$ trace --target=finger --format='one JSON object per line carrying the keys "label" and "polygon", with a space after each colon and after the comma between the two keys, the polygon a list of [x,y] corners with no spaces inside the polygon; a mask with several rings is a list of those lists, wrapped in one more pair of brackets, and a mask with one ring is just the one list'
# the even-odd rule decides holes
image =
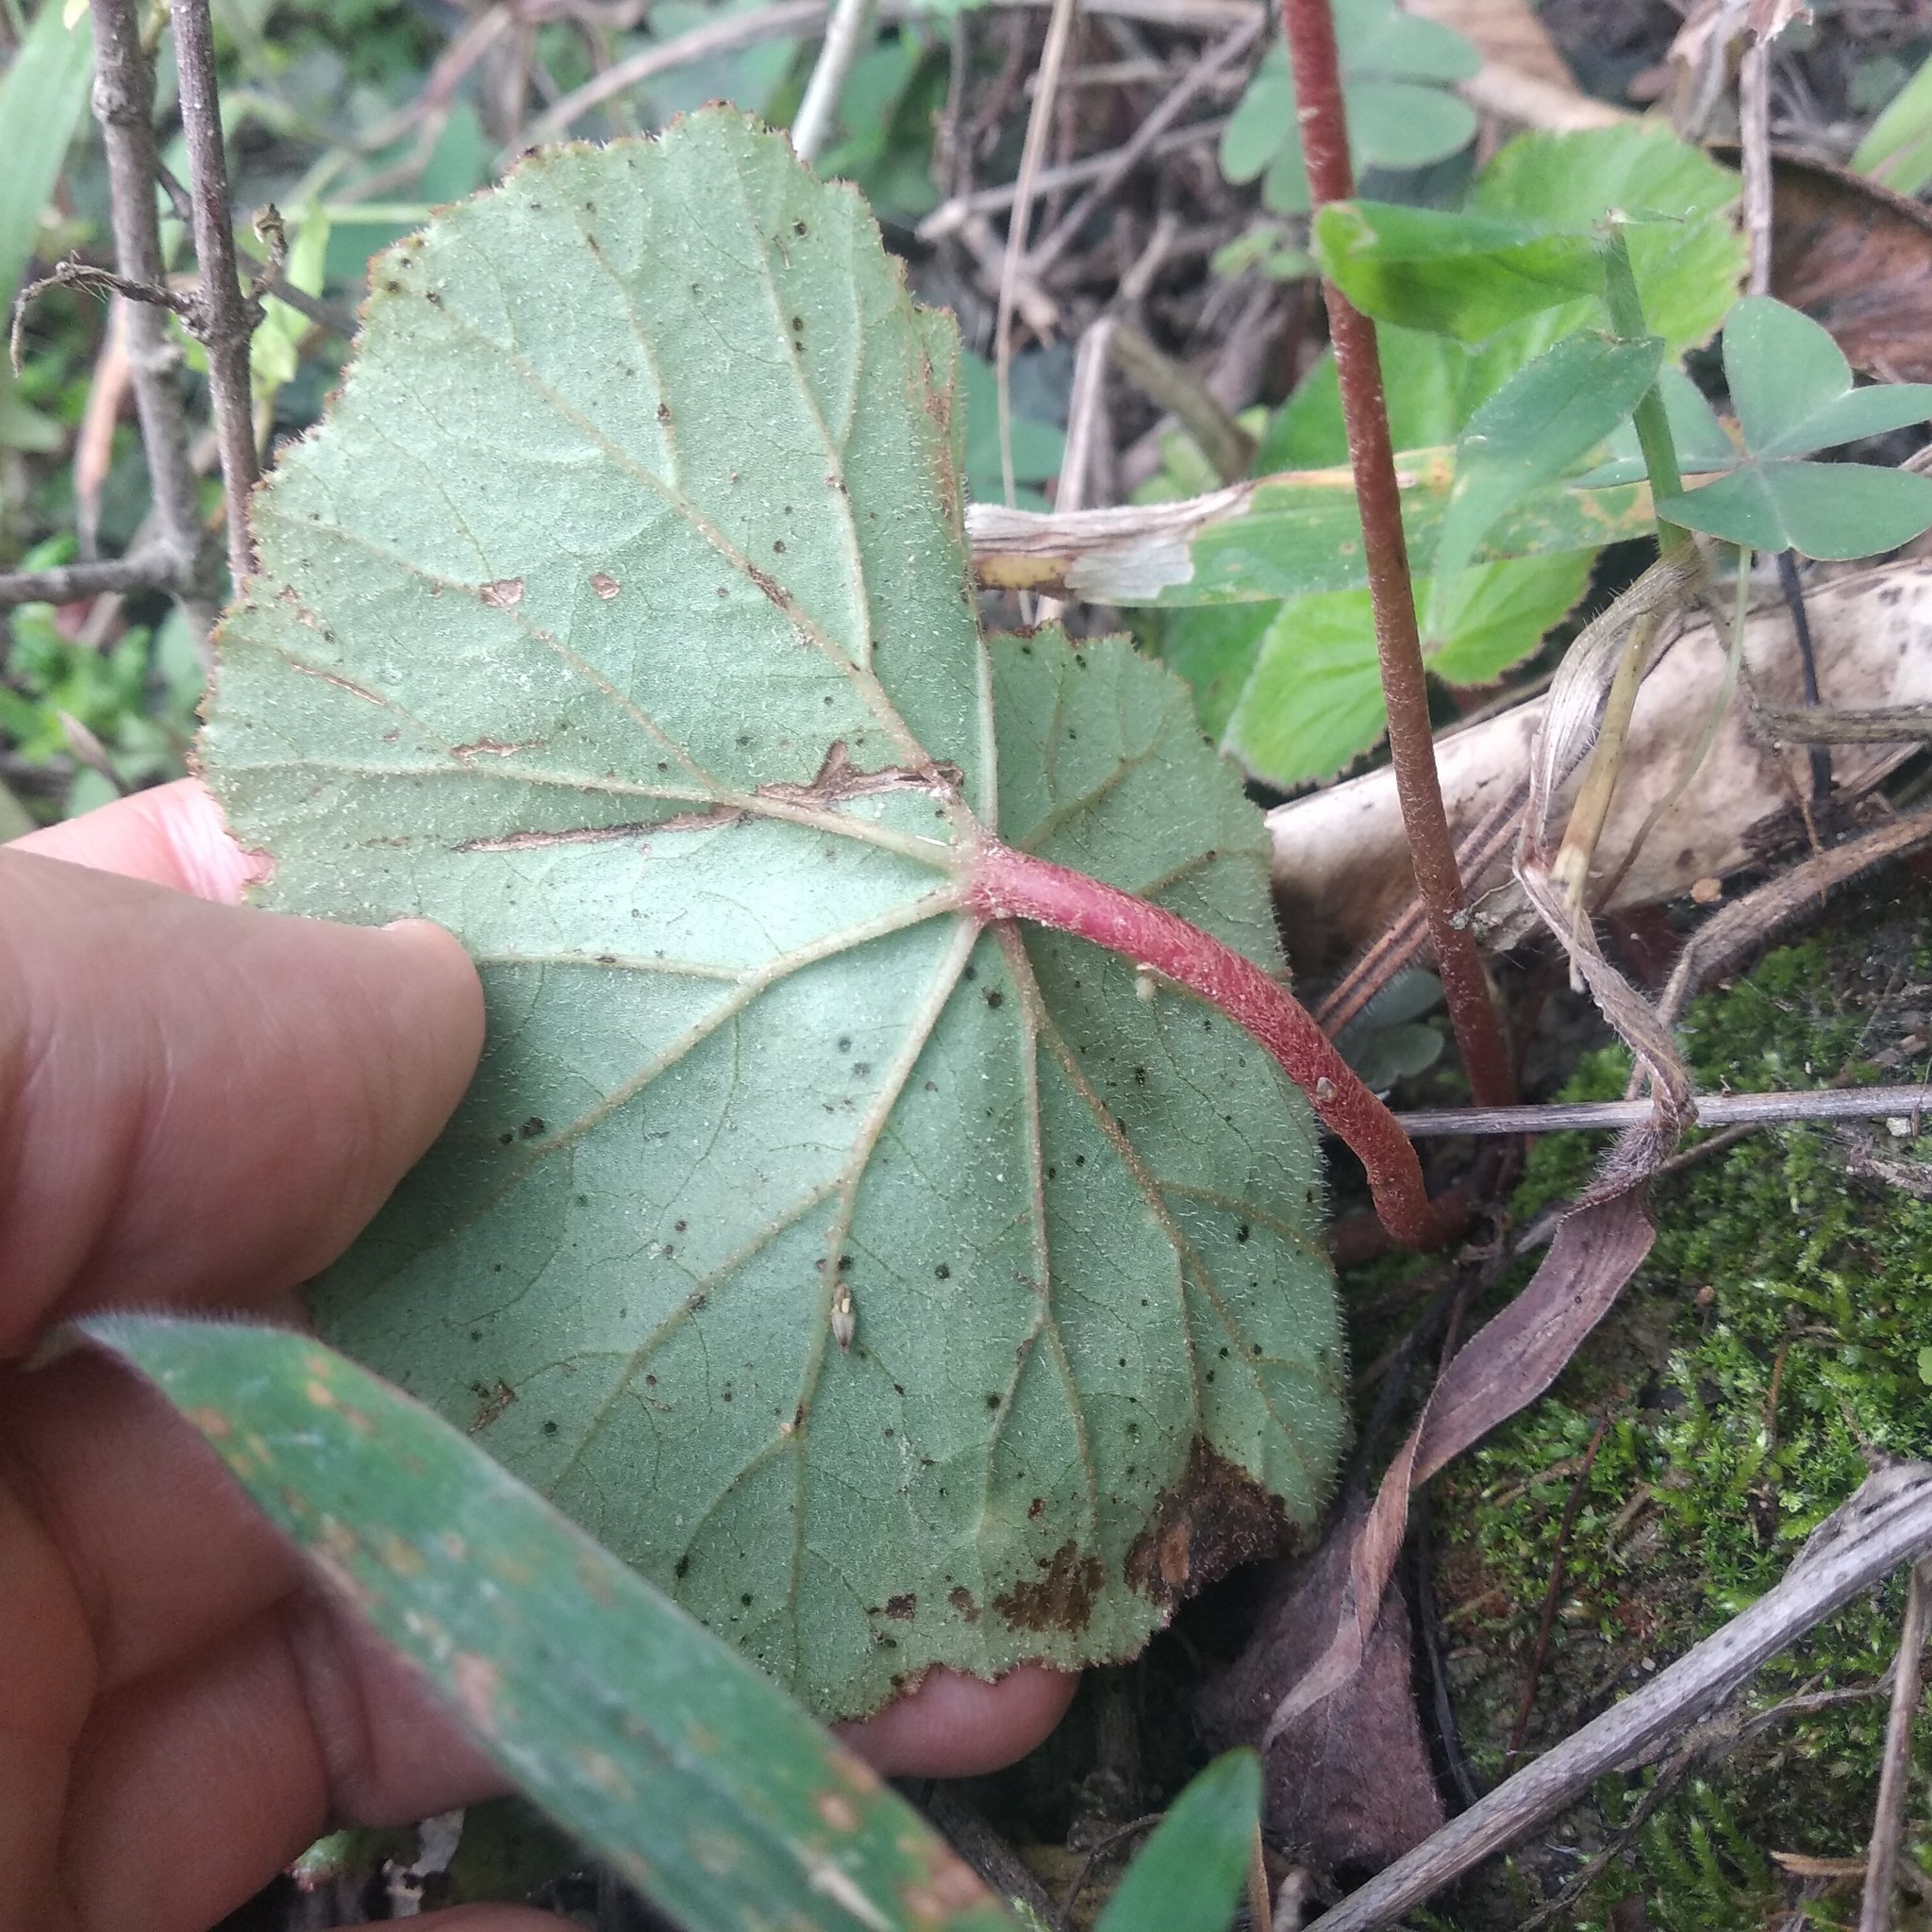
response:
{"label": "finger", "polygon": [[1041,1744],[1061,1720],[1078,1685],[1078,1675],[1036,1665],[1022,1665],[991,1683],[946,1669],[934,1669],[913,1691],[868,1721],[834,1726],[842,1741],[884,1775],[964,1777],[1004,1769]]}
{"label": "finger", "polygon": [[229,1307],[258,1302],[316,1272],[344,1248],[441,1126],[472,1073],[482,1037],[481,991],[455,939],[421,922],[377,931],[210,905],[177,892],[15,851],[0,849],[0,897],[9,915],[0,930],[0,1358],[21,1351],[46,1319],[105,1303],[174,1302]]}
{"label": "finger", "polygon": [[342,1628],[340,1612],[292,1602],[99,1705],[79,1743],[70,1787],[58,1884],[88,1927],[142,1926],[155,1932],[204,1932],[335,1823],[399,1824],[503,1790],[502,1777],[455,1740],[403,1668]]}
{"label": "finger", "polygon": [[25,835],[8,847],[151,882],[221,903],[239,903],[245,889],[266,875],[267,866],[258,855],[247,853],[235,841],[211,793],[196,779],[185,779],[127,796],[73,820]]}

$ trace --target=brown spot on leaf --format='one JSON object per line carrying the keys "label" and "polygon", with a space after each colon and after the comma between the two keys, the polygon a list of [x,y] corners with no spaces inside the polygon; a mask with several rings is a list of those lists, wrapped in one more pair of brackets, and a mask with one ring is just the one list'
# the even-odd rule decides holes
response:
{"label": "brown spot on leaf", "polygon": [[473,1653],[460,1653],[454,1658],[451,1668],[451,1685],[463,1710],[476,1727],[487,1734],[494,1731],[495,1705],[501,1683],[500,1671],[491,1659]]}
{"label": "brown spot on leaf", "polygon": [[1041,1576],[1014,1584],[994,1600],[993,1608],[1015,1629],[1040,1631],[1058,1629],[1072,1631],[1083,1630],[1091,1620],[1093,1604],[1107,1578],[1104,1568],[1097,1557],[1080,1555],[1076,1542],[1070,1539],[1049,1557],[1037,1559]]}
{"label": "brown spot on leaf", "polygon": [[603,571],[592,574],[590,581],[594,593],[603,601],[610,601],[619,594],[621,587],[617,579]]}
{"label": "brown spot on leaf", "polygon": [[476,1413],[468,1426],[468,1433],[475,1434],[491,1425],[516,1399],[515,1391],[500,1378],[492,1385],[475,1385],[473,1391],[477,1395],[479,1404]]}
{"label": "brown spot on leaf", "polygon": [[968,1624],[976,1622],[979,1614],[978,1606],[971,1591],[963,1586],[957,1586],[948,1592],[948,1603]]}
{"label": "brown spot on leaf", "polygon": [[481,601],[488,607],[507,610],[514,608],[522,600],[524,590],[524,579],[518,577],[496,580],[482,586],[480,592]]}
{"label": "brown spot on leaf", "polygon": [[911,1621],[916,1615],[916,1595],[909,1592],[894,1594],[887,1600],[884,1610],[887,1617],[901,1621]]}
{"label": "brown spot on leaf", "polygon": [[1254,1478],[1197,1440],[1184,1475],[1158,1497],[1151,1522],[1128,1551],[1123,1572],[1128,1584],[1165,1609],[1241,1564],[1278,1555],[1293,1542],[1295,1530],[1281,1504]]}
{"label": "brown spot on leaf", "polygon": [[842,1832],[857,1831],[859,1823],[858,1814],[848,1800],[836,1791],[823,1790],[813,1798],[813,1807],[831,1829]]}

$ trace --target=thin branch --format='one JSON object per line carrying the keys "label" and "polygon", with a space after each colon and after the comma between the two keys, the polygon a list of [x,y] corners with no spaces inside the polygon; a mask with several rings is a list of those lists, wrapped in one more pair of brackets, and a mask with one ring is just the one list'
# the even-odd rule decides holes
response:
{"label": "thin branch", "polygon": [[869,38],[873,0],[836,0],[822,48],[791,131],[791,145],[801,161],[815,161],[834,129],[838,105],[851,73]]}
{"label": "thin branch", "polygon": [[[969,192],[949,198],[918,224],[914,233],[921,242],[933,242],[958,232],[974,216],[1000,213],[1013,206],[1018,183],[1006,183]],[[1099,179],[1127,149],[1124,147],[1041,170],[1035,185],[1038,192],[1053,192]],[[1227,117],[1219,117],[1161,135],[1140,158],[1161,159],[1193,147],[1218,142],[1227,124]]]}
{"label": "thin branch", "polygon": [[1910,1770],[1910,1739],[1921,1690],[1920,1660],[1932,1607],[1932,1563],[1921,1561],[1911,1573],[1898,1651],[1857,1932],[1888,1932],[1893,1922],[1891,1908]]}
{"label": "thin branch", "polygon": [[1903,743],[1932,740],[1932,704],[1862,708],[1842,710],[1803,708],[1783,708],[1758,704],[1754,708],[1755,717],[1775,742],[1800,744],[1867,743]]}
{"label": "thin branch", "polygon": [[[519,149],[561,139],[578,120],[594,108],[653,78],[715,55],[735,52],[776,39],[808,36],[823,30],[830,11],[827,0],[774,0],[774,4],[706,23],[672,40],[654,44],[612,65],[560,99],[517,136]],[[1087,0],[1088,10],[1197,33],[1224,32],[1263,13],[1254,0]],[[879,25],[905,20],[918,10],[912,0],[878,0],[876,18]],[[1024,8],[1050,7],[1056,0],[996,0],[996,4]],[[503,19],[505,14],[495,11],[477,17],[483,21]]]}
{"label": "thin branch", "polygon": [[[1929,1092],[1924,1085],[1912,1084],[1800,1091],[1697,1095],[1689,1124],[1710,1127],[1884,1117],[1911,1119],[1925,1109]],[[1620,1129],[1648,1122],[1654,1109],[1648,1099],[1398,1112],[1393,1118],[1410,1137],[1474,1136]]]}
{"label": "thin branch", "polygon": [[969,891],[972,908],[984,920],[1024,919],[1074,934],[1157,972],[1197,994],[1251,1035],[1307,1095],[1319,1119],[1357,1155],[1365,1168],[1377,1213],[1393,1238],[1414,1247],[1436,1247],[1465,1223],[1460,1208],[1429,1201],[1416,1152],[1384,1105],[1372,1093],[1287,988],[1241,954],[1166,909],[1118,889],[991,841],[975,854]]}
{"label": "thin branch", "polygon": [[1108,350],[1114,365],[1149,397],[1179,420],[1224,484],[1235,483],[1251,474],[1257,443],[1189,367],[1165,355],[1134,327],[1122,321],[1112,335]]}
{"label": "thin branch", "polygon": [[206,351],[226,508],[228,560],[237,591],[256,570],[249,497],[259,475],[253,419],[249,343],[261,317],[260,304],[242,288],[232,225],[208,0],[175,0],[172,12],[183,127],[189,155],[196,258],[200,272],[200,337]]}
{"label": "thin branch", "polygon": [[[204,541],[188,417],[177,378],[180,358],[161,310],[145,303],[129,303],[124,311],[124,337],[159,536],[155,549],[167,565],[146,580],[175,591],[203,649],[215,614],[204,563]],[[111,223],[118,273],[130,282],[154,289],[166,283],[155,192],[159,163],[153,130],[154,78],[130,0],[91,0],[97,56],[92,101],[108,162]]]}
{"label": "thin branch", "polygon": [[1035,278],[1040,278],[1084,227],[1109,194],[1167,131],[1178,115],[1208,84],[1244,57],[1259,36],[1264,21],[1260,16],[1241,24],[1199,58],[1120,147],[1112,153],[1087,191],[1030,253],[1025,266]]}
{"label": "thin branch", "polygon": [[[1420,895],[1425,904],[1432,946],[1467,1076],[1478,1101],[1505,1105],[1515,1095],[1507,1050],[1474,939],[1436,769],[1426,688],[1374,325],[1324,279],[1324,287],[1364,541],[1392,767]],[[1328,0],[1287,0],[1284,10],[1304,151],[1314,208],[1354,192],[1335,31]]]}
{"label": "thin branch", "polygon": [[0,573],[0,608],[31,602],[61,604],[107,593],[124,593],[147,589],[179,590],[188,587],[178,576],[179,558],[174,547],[162,540],[136,549],[118,558],[87,561],[27,572]]}

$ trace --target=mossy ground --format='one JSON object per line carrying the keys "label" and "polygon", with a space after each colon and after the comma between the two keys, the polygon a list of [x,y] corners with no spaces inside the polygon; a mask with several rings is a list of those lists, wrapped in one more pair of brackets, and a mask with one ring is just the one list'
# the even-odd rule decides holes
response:
{"label": "mossy ground", "polygon": [[[1808,1533],[1863,1480],[1870,1454],[1932,1455],[1932,1201],[1908,1191],[1920,1176],[1932,1195],[1932,1139],[1903,1138],[1877,1123],[1761,1130],[1657,1187],[1657,1248],[1610,1317],[1549,1394],[1448,1471],[1436,1486],[1438,1578],[1465,1743],[1485,1783],[1500,1777],[1568,1501],[1599,1423],[1605,1429],[1563,1555],[1566,1580],[1525,1748],[1554,1743],[1750,1603],[1780,1577]],[[1877,1695],[1781,1722],[1687,1783],[1562,1924],[1604,1927],[1617,1903],[1642,1894],[1650,1926],[1679,1928],[1784,1924],[1792,1897],[1771,1855],[1858,1857],[1867,1832],[1887,1703]],[[1907,887],[1903,898],[1872,898],[1826,936],[1774,952],[1749,977],[1695,1004],[1683,1034],[1702,1089],[1804,1088],[1840,1078],[1910,1080],[1925,1071],[1932,966]],[[1745,1694],[1754,1710],[1796,1693],[1876,1683],[1893,1655],[1905,1585],[1896,1577],[1768,1667]],[[1614,1832],[1650,1779],[1648,1773],[1605,1782],[1591,1804],[1542,1838],[1552,1848],[1504,1876],[1521,1905],[1533,1904]],[[1515,1202],[1519,1221],[1582,1183],[1602,1139],[1568,1135],[1537,1147]],[[1932,1872],[1932,1721],[1917,1736],[1909,1856]],[[1568,1091],[1577,1099],[1620,1095],[1628,1063],[1619,1051],[1591,1055]],[[1857,1902],[1845,1888],[1808,1907],[1819,1924],[1851,1924]],[[1859,1174],[1875,1154],[1890,1178]]]}

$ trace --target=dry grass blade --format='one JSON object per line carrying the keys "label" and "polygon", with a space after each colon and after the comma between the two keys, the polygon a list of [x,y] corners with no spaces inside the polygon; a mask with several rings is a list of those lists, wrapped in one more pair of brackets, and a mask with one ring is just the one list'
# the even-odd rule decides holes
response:
{"label": "dry grass blade", "polygon": [[1359,1667],[1378,1620],[1407,1528],[1409,1491],[1548,1387],[1648,1253],[1654,1235],[1639,1190],[1629,1189],[1585,1204],[1563,1220],[1538,1272],[1515,1300],[1470,1341],[1449,1364],[1411,1434],[1395,1454],[1349,1555],[1349,1580],[1337,1630],[1318,1662],[1277,1704],[1260,1739],[1265,1752],[1295,1720],[1343,1687]]}

